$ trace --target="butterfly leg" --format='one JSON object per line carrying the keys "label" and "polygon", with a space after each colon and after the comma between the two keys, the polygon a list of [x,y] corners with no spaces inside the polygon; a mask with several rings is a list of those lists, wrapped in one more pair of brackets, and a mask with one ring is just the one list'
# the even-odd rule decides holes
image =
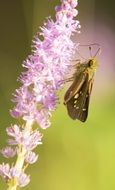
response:
{"label": "butterfly leg", "polygon": [[67,83],[65,82],[69,82],[73,81],[74,77],[69,77],[71,78],[68,78],[62,81],[64,82]]}

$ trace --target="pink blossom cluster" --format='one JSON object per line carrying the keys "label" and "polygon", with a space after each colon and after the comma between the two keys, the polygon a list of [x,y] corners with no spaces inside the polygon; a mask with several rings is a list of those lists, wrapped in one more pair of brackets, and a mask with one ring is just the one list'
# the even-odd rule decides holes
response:
{"label": "pink blossom cluster", "polygon": [[1,166],[0,164],[0,174],[7,183],[9,182],[9,180],[15,181],[13,180],[17,179],[18,186],[23,187],[27,185],[30,181],[30,177],[21,170],[20,170],[15,167],[10,167],[10,165],[8,164],[4,164],[4,162]]}
{"label": "pink blossom cluster", "polygon": [[25,120],[32,120],[38,123],[41,128],[45,129],[50,126],[50,122],[51,112],[54,111],[58,102],[57,90],[58,90],[62,87],[65,75],[68,71],[70,66],[70,61],[75,51],[75,45],[70,38],[73,32],[79,31],[80,26],[78,21],[73,18],[77,15],[77,11],[75,8],[77,5],[77,0],[61,0],[62,4],[56,7],[56,22],[49,18],[42,28],[41,26],[41,32],[39,33],[43,38],[42,42],[37,35],[33,41],[33,51],[32,55],[29,55],[25,62],[24,60],[23,66],[27,69],[22,74],[19,79],[22,85],[19,89],[17,89],[13,99],[15,106],[11,113],[13,117],[17,118],[21,117]]}

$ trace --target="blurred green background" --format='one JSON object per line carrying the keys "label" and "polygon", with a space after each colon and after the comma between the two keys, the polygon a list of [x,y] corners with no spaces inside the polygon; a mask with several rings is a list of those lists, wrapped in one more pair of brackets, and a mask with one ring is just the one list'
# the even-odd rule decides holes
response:
{"label": "blurred green background", "polygon": [[[86,123],[81,123],[78,121],[72,121],[67,114],[66,109],[63,104],[63,97],[66,87],[63,92],[60,92],[61,103],[58,107],[52,118],[52,126],[48,129],[44,131],[43,144],[36,150],[39,154],[39,161],[35,164],[29,167],[27,172],[31,174],[31,183],[24,189],[31,190],[80,190],[115,190],[115,70],[114,56],[115,48],[115,39],[114,35],[115,31],[114,20],[115,20],[114,1],[112,0],[107,1],[101,0],[79,0],[79,4],[78,8],[79,12],[78,18],[80,21],[82,26],[80,35],[76,35],[73,39],[82,44],[87,44],[97,42],[102,46],[102,52],[100,56],[98,56],[99,66],[95,79],[94,87],[93,89],[88,119]],[[10,117],[9,110],[12,106],[11,100],[13,91],[20,85],[16,81],[22,70],[22,62],[31,51],[31,40],[38,30],[38,27],[43,24],[44,18],[50,15],[54,18],[54,6],[60,3],[56,0],[9,0],[2,0],[0,3],[0,111],[0,149],[5,145],[7,139],[5,129],[7,127],[12,123],[18,122]],[[0,190],[7,189],[1,179],[0,184]],[[85,47],[81,54],[87,56],[87,51]],[[1,157],[0,157],[0,163],[5,160]]]}

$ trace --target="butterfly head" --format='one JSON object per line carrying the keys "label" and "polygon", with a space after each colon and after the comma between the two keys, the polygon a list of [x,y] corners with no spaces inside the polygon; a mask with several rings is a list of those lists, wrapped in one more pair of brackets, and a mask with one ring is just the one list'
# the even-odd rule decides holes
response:
{"label": "butterfly head", "polygon": [[95,72],[96,71],[98,64],[97,63],[97,59],[96,58],[93,58],[89,59],[88,64],[88,66],[91,70],[92,68]]}

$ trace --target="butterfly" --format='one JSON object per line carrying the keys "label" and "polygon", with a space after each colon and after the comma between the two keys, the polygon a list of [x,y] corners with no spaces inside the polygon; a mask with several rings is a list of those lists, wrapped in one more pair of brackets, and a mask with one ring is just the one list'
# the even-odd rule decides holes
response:
{"label": "butterfly", "polygon": [[88,116],[88,111],[90,99],[92,88],[94,81],[94,75],[98,65],[97,62],[96,56],[93,57],[89,59],[84,62],[80,63],[80,62],[76,64],[76,67],[75,72],[72,78],[73,82],[69,88],[66,92],[64,98],[64,105],[66,105],[68,113],[69,116],[74,120],[78,119],[79,120],[82,122],[85,122]]}

